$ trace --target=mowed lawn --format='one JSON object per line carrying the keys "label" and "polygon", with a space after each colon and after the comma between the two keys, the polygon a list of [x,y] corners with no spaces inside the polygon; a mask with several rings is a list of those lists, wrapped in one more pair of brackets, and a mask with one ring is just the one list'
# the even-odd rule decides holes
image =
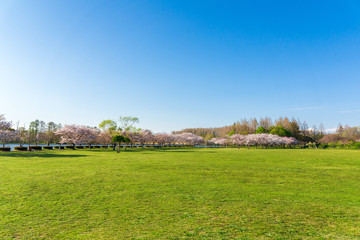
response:
{"label": "mowed lawn", "polygon": [[288,149],[284,150],[246,149],[185,149],[147,150],[135,149],[117,154],[110,150],[73,150],[20,153],[16,152],[0,153],[0,239],[265,239],[360,239],[360,151],[346,150],[310,150]]}

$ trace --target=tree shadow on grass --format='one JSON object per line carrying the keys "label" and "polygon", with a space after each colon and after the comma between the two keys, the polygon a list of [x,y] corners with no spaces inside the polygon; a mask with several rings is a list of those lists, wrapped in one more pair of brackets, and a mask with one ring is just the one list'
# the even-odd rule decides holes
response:
{"label": "tree shadow on grass", "polygon": [[40,158],[70,158],[81,157],[85,157],[88,155],[78,154],[62,154],[42,152],[0,152],[0,160],[1,158],[1,157],[5,157],[24,158],[31,158],[35,157]]}
{"label": "tree shadow on grass", "polygon": [[[201,148],[159,148],[157,149],[156,150],[156,151],[161,152],[176,152],[187,153],[200,152],[202,151],[198,151],[203,149]],[[215,153],[215,151],[206,151],[206,153]]]}
{"label": "tree shadow on grass", "polygon": [[[198,150],[194,149],[188,149],[170,148],[144,148],[146,149],[140,148],[127,148],[126,152],[122,148],[121,152],[124,152],[130,153],[134,152],[144,154],[151,154],[168,152],[177,153],[190,153],[199,152]],[[214,151],[206,151],[206,153],[217,153]]]}
{"label": "tree shadow on grass", "polygon": [[[187,153],[191,153],[195,152],[199,153],[199,151],[189,150],[174,150],[170,152],[176,152]],[[217,152],[211,151],[206,151],[206,153],[215,153]],[[163,152],[167,152],[167,150],[163,150]]]}

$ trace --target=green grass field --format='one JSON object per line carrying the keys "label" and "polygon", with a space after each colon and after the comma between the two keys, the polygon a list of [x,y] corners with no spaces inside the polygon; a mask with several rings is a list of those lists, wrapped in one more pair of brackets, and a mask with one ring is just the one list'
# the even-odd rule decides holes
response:
{"label": "green grass field", "polygon": [[226,149],[135,150],[118,153],[108,150],[74,150],[19,153],[21,152],[0,153],[0,239],[218,239],[360,239],[360,151],[342,150],[310,150],[288,149],[284,150]]}

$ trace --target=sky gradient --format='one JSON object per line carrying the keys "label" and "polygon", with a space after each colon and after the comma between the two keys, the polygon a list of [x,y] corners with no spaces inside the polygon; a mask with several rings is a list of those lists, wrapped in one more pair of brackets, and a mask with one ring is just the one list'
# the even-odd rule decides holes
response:
{"label": "sky gradient", "polygon": [[97,126],[100,121],[130,115],[140,118],[139,127],[150,129],[156,132],[178,130],[189,127],[214,127],[228,125],[243,118],[270,116],[274,119],[281,116],[295,117],[307,121],[309,126],[323,124],[327,128],[335,128],[339,123],[360,126],[360,1],[122,1],[80,1],[36,0],[32,1],[0,0],[0,113],[4,113],[8,120],[28,126],[30,121],[37,119],[68,124],[72,123]]}

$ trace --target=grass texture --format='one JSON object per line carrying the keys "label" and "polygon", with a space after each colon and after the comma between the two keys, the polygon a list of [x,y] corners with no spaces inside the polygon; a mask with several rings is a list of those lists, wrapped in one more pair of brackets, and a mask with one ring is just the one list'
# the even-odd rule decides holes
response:
{"label": "grass texture", "polygon": [[182,149],[132,149],[118,154],[110,150],[78,150],[0,153],[0,239],[360,239],[360,151],[342,150],[258,149]]}

